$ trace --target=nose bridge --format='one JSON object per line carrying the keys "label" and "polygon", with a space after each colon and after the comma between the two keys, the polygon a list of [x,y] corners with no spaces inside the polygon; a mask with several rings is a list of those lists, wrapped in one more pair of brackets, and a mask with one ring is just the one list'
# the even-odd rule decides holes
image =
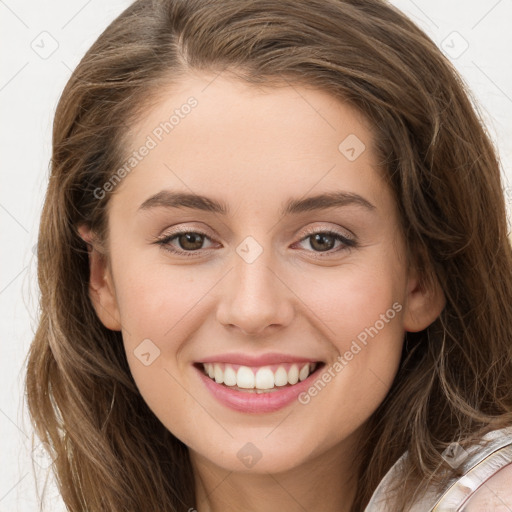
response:
{"label": "nose bridge", "polygon": [[280,326],[286,325],[291,319],[293,312],[289,291],[277,276],[272,267],[276,267],[276,258],[272,251],[271,245],[267,236],[265,246],[252,237],[246,237],[236,248],[233,261],[234,270],[230,273],[229,284],[223,293],[218,312],[218,320],[225,325],[235,325],[246,333],[255,334],[261,332],[269,325]]}

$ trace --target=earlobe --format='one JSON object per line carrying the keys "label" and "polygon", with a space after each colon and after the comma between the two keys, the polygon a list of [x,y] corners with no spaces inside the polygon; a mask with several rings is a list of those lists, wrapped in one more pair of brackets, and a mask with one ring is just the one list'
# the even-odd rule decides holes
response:
{"label": "earlobe", "polygon": [[120,331],[121,327],[120,316],[111,272],[107,264],[107,259],[104,253],[100,249],[94,238],[94,234],[89,227],[85,225],[78,226],[79,235],[87,245],[89,260],[89,296],[97,315],[105,327],[111,330]]}
{"label": "earlobe", "polygon": [[409,278],[407,286],[407,294],[405,304],[403,320],[404,324],[404,330],[410,332],[417,332],[425,329],[437,319],[446,304],[446,300],[443,292],[436,278],[433,279],[428,286],[421,283],[415,271]]}

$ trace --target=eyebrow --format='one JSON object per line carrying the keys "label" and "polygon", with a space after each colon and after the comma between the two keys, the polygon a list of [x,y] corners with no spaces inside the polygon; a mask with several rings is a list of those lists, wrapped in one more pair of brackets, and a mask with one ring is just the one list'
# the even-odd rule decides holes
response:
{"label": "eyebrow", "polygon": [[[315,211],[337,207],[353,205],[362,207],[368,210],[375,210],[375,206],[367,200],[358,194],[342,191],[336,191],[298,199],[291,199],[285,203],[280,212],[281,216],[298,214],[304,212]],[[228,215],[230,211],[229,207],[223,202],[215,199],[200,195],[166,190],[162,190],[144,201],[139,208],[139,210],[146,210],[158,207],[171,208],[186,208],[215,213],[223,215]]]}

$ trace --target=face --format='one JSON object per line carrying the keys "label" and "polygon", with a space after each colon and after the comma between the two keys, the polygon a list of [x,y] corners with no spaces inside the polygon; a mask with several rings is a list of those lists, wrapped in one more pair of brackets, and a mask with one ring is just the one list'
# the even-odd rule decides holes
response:
{"label": "face", "polygon": [[92,252],[91,295],[99,316],[108,328],[121,330],[131,371],[144,400],[164,425],[190,448],[193,459],[232,471],[279,472],[310,463],[315,459],[355,453],[363,426],[387,394],[398,367],[405,330],[421,330],[434,320],[440,309],[419,286],[415,273],[408,269],[394,198],[377,168],[371,131],[360,114],[324,92],[302,87],[258,88],[225,76],[195,75],[162,93],[162,98],[133,129],[129,151],[135,160],[128,161],[122,182],[109,184],[115,191],[109,203],[109,266],[104,268]]}

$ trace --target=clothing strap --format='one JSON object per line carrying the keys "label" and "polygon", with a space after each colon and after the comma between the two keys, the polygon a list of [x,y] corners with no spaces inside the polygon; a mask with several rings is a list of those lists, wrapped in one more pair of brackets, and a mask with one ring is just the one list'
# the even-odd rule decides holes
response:
{"label": "clothing strap", "polygon": [[[512,426],[487,433],[479,444],[473,445],[464,450],[460,449],[456,455],[454,468],[460,466],[463,473],[463,477],[455,477],[450,480],[441,496],[431,488],[427,488],[420,500],[415,503],[410,512],[455,512],[468,501],[485,482],[501,469],[512,462]],[[387,498],[388,490],[393,482],[400,477],[404,465],[408,455],[406,451],[396,462],[381,481],[374,493],[364,512],[386,512],[391,511]]]}
{"label": "clothing strap", "polygon": [[452,512],[457,510],[467,502],[485,483],[489,479],[502,468],[512,463],[512,427],[491,432],[483,439],[489,442],[482,446],[472,446],[468,451],[468,456],[461,465],[465,476],[452,480],[448,488],[432,509],[433,512]]}

